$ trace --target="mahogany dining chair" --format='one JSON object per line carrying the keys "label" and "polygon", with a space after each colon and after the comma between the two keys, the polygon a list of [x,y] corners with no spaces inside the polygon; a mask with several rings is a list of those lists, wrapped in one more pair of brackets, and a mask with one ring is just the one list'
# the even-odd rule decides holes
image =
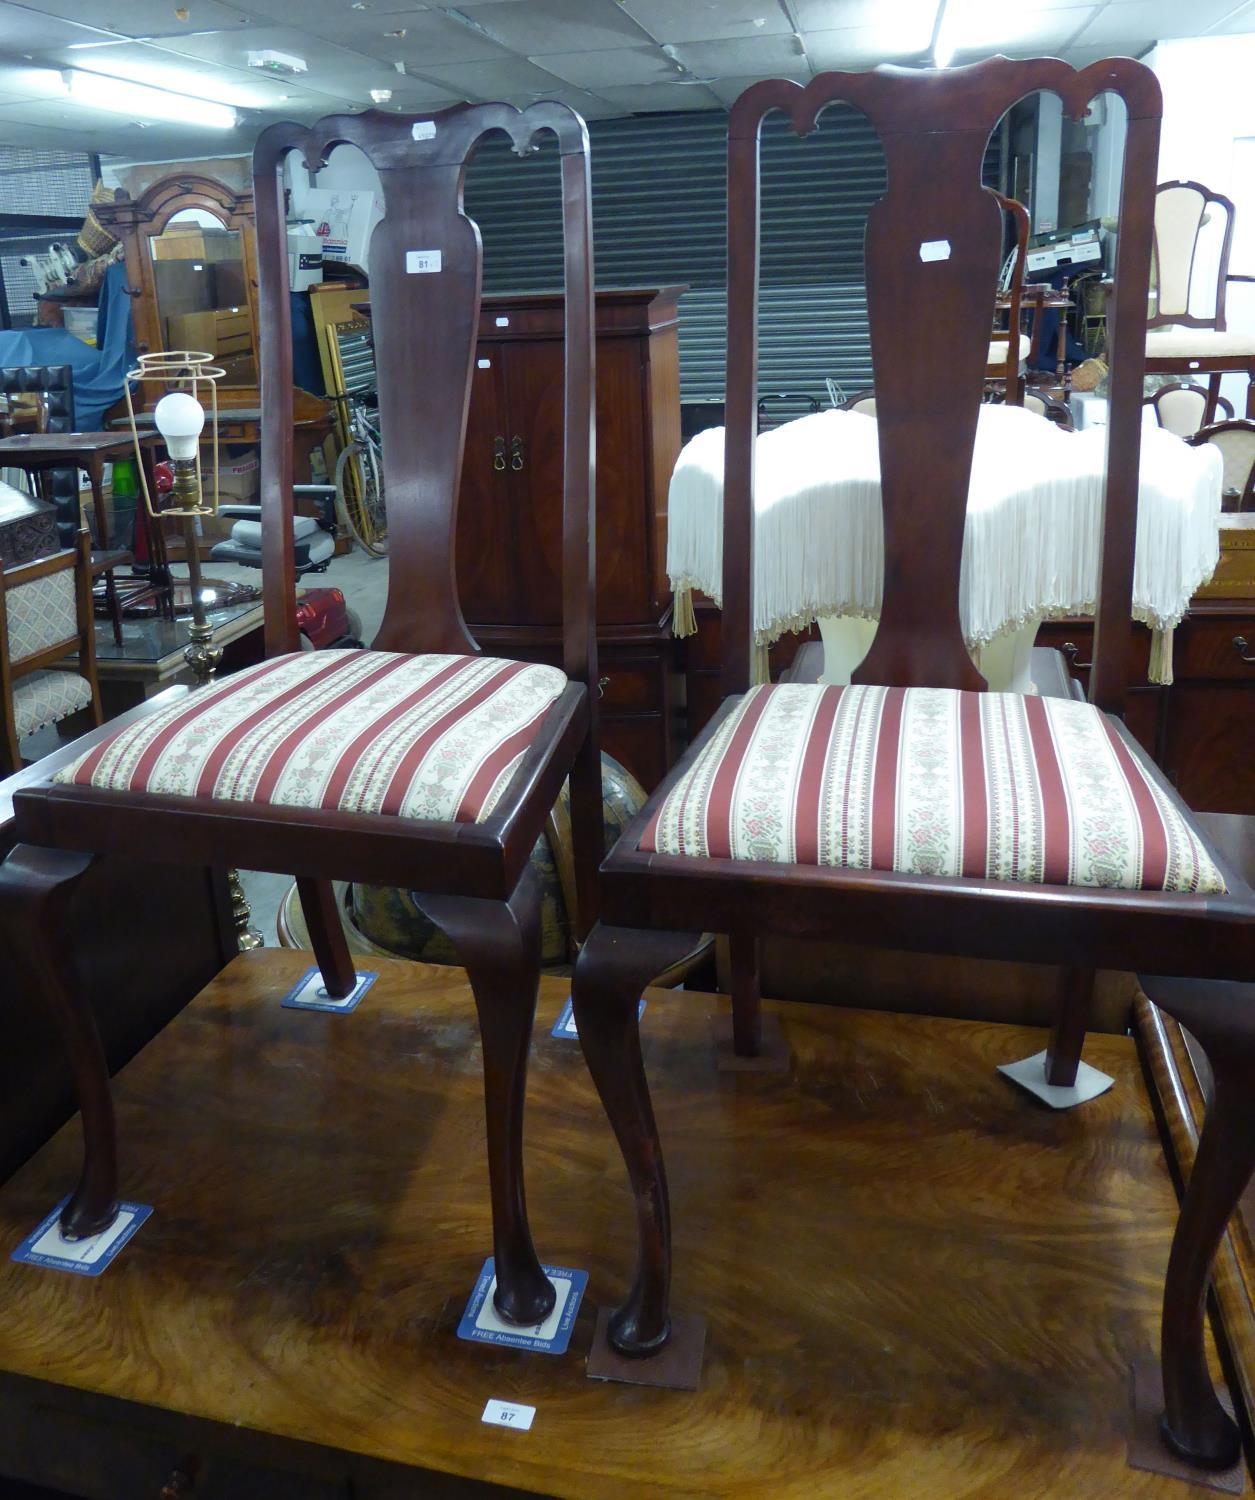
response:
{"label": "mahogany dining chair", "polygon": [[[0,871],[0,908],[22,977],[50,1003],[74,1065],[86,1141],[83,1176],[60,1217],[65,1234],[85,1237],[113,1221],[117,1184],[114,1126],[103,1056],[65,929],[69,898],[96,855],[144,849],[148,860],[235,866],[295,875],[325,989],[335,998],[351,994],[356,976],[330,891],[333,877],[405,887],[452,940],[472,984],[482,1034],[498,1312],[520,1325],[546,1317],[555,1295],[533,1248],[525,1207],[521,1143],[525,1080],[540,968],[539,898],[528,858],[569,775],[580,931],[594,919],[602,838],[594,622],[593,291],[587,127],[562,103],[538,103],[522,111],[505,104],[458,105],[428,116],[368,113],[328,117],[307,128],[283,122],[262,132],[254,152],[261,310],[262,488],[266,660],[97,738],[68,768],[15,794],[18,843]],[[545,131],[556,137],[561,168],[565,287],[562,668],[481,656],[459,609],[454,564],[456,505],[480,312],[481,250],[478,227],[461,209],[465,168],[482,138],[503,131],[522,156]],[[387,610],[371,650],[300,652],[295,613],[292,342],[282,167],[292,151],[314,172],[341,143],[356,145],[379,172],[385,213],[371,240],[371,282],[391,544]]]}
{"label": "mahogany dining chair", "polygon": [[[757,1044],[757,949],[763,935],[859,942],[874,947],[1069,966],[1045,1077],[1064,1083],[1074,1076],[1097,967],[1210,980],[1255,980],[1255,891],[1210,841],[1123,724],[1136,527],[1143,363],[1161,98],[1153,72],[1128,58],[1095,63],[1079,72],[1061,61],[996,59],[944,71],[892,68],[754,83],[731,107],[728,151],[728,352],[723,533],[724,704],[601,864],[601,916],[579,956],[572,992],[580,1041],[625,1158],[636,1201],[640,1252],[636,1281],[607,1324],[610,1353],[643,1361],[661,1354],[670,1339],[671,1224],[663,1160],[641,1055],[637,1005],[641,989],[694,930],[730,935],[735,1042],[745,1052]],[[1014,103],[1037,91],[1055,92],[1075,120],[1098,93],[1119,94],[1129,114],[1114,303],[1105,504],[1090,702],[988,692],[967,651],[960,627],[959,582],[967,499],[1001,241],[1000,200],[980,182],[989,134]],[[751,599],[757,351],[760,126],[776,110],[804,136],[838,100],[864,112],[887,153],[887,191],[868,214],[865,265],[879,439],[885,558],[882,614],[870,651],[847,688],[800,683],[752,685]],[[1238,1455],[1238,1432],[1207,1378],[1201,1315],[1164,1323],[1168,1443],[1196,1461],[1224,1467]],[[1201,1308],[1209,1260],[1237,1170],[1182,1216],[1178,1234],[1195,1253],[1175,1257],[1168,1303]]]}

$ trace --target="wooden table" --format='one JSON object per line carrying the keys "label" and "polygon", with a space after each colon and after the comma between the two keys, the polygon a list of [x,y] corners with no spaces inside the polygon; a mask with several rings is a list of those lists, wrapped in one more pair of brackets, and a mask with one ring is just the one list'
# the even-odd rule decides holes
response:
{"label": "wooden table", "polygon": [[[1058,380],[1066,393],[1070,386],[1070,375],[1066,358],[1067,322],[1061,314],[1075,304],[1067,293],[1055,288],[1038,284],[1025,284],[1020,301],[1021,312],[1031,311],[1035,313],[1029,360],[1034,357],[1039,346],[1041,313],[1046,310],[1060,310],[1056,349],[1056,372]],[[1009,292],[996,294],[996,308],[1000,311],[1008,311],[1013,303]]]}
{"label": "wooden table", "polygon": [[[616,1149],[575,1043],[550,1037],[567,982],[542,980],[528,1103],[529,1204],[543,1258],[591,1273],[568,1353],[558,1358],[460,1342],[453,1331],[490,1244],[478,1043],[471,996],[461,971],[378,960],[379,980],[351,1016],[328,1016],[279,1006],[311,956],[270,950],[239,957],[116,1078],[124,1194],[156,1211],[98,1281],[0,1261],[0,1472],[100,1500],[158,1495],[177,1469],[196,1468],[196,1500],[362,1499],[530,1492],[589,1500],[642,1496],[791,1500],[1033,1496],[1035,1500],[1182,1500],[1181,1482],[1126,1466],[1128,1363],[1152,1357],[1175,1198],[1131,1039],[1091,1036],[1086,1057],[1116,1078],[1115,1089],[1076,1113],[1052,1113],[996,1075],[995,1064],[1041,1048],[1045,1033],[1030,1028],[775,1005],[794,1055],[792,1075],[718,1074],[708,1037],[715,996],[650,990],[642,1031],[672,1181],[678,1311],[703,1314],[709,1327],[701,1387],[693,1394],[586,1380],[584,1369],[596,1308],[618,1300],[634,1270],[628,1194]],[[7,1254],[71,1185],[80,1155],[74,1122],[0,1190],[0,1244]],[[484,1426],[480,1414],[491,1397],[537,1407],[528,1433]]]}
{"label": "wooden table", "polygon": [[[24,434],[0,439],[0,467],[17,467],[32,476],[60,468],[73,468],[87,472],[92,490],[95,519],[95,540],[98,547],[108,549],[112,544],[109,519],[104,500],[104,467],[106,463],[134,455],[134,439],[128,430],[92,433]],[[140,443],[147,462],[151,465],[153,449],[160,440],[156,433],[141,434]]]}
{"label": "wooden table", "polygon": [[[111,717],[176,683],[193,681],[183,655],[189,636],[190,619],[182,616],[172,619],[160,614],[149,618],[129,620],[120,642],[102,624],[97,624],[97,673],[106,717]],[[227,648],[222,667],[223,673],[260,659],[263,607],[258,599],[208,611],[208,620],[214,627],[214,642]]]}

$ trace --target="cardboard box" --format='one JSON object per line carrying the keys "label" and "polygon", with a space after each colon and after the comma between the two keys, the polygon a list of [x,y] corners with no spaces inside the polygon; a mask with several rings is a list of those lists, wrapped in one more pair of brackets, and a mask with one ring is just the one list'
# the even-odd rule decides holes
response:
{"label": "cardboard box", "polygon": [[1197,590],[1195,598],[1255,600],[1255,512],[1223,513],[1220,522],[1220,558],[1213,578]]}

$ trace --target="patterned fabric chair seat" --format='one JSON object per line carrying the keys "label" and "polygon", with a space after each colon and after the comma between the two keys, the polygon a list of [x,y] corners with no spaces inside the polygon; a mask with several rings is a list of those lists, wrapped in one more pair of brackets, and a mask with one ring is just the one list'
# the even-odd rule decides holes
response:
{"label": "patterned fabric chair seat", "polygon": [[18,679],[13,688],[12,699],[17,736],[23,738],[39,730],[91,705],[93,694],[91,682],[74,672],[44,670],[33,672]]}
{"label": "patterned fabric chair seat", "polygon": [[484,657],[343,650],[278,656],[194,694],[176,706],[121,728],[57,775],[56,782],[106,790],[213,799],[438,821],[481,822],[489,815],[567,678],[556,668]]}
{"label": "patterned fabric chair seat", "polygon": [[1223,879],[1177,804],[1163,792],[1105,715],[1087,703],[1005,694],[919,688],[838,687],[788,684],[753,688],[733,711],[659,806],[638,847],[667,854],[1062,885],[1223,893]]}

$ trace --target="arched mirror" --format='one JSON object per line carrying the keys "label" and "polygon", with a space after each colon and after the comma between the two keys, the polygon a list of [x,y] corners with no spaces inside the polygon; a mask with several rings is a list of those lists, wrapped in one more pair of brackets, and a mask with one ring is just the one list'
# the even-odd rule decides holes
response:
{"label": "arched mirror", "polygon": [[227,226],[218,215],[205,207],[185,207],[172,214],[159,234],[149,237],[156,317],[165,349],[200,349],[211,354],[224,369],[228,385],[249,386],[257,383],[256,351],[241,230]]}

